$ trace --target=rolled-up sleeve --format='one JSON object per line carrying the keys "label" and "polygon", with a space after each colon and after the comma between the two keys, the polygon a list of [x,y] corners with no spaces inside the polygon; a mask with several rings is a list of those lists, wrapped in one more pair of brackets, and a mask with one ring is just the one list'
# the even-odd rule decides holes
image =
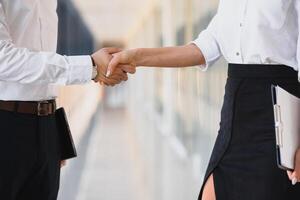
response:
{"label": "rolled-up sleeve", "polygon": [[90,56],[71,56],[71,57],[59,55],[54,52],[42,52],[34,51],[30,49],[17,47],[14,43],[10,35],[4,12],[0,2],[0,81],[9,82],[17,82],[23,84],[45,84],[64,85],[83,84],[91,81],[92,75],[92,61]]}
{"label": "rolled-up sleeve", "polygon": [[191,42],[194,44],[200,49],[205,59],[205,64],[200,66],[204,71],[216,61],[221,57],[221,53],[218,41],[218,35],[217,37],[218,31],[218,18],[219,18],[217,13],[212,20],[207,28],[199,34],[198,38]]}
{"label": "rolled-up sleeve", "polygon": [[[297,51],[297,55],[298,71],[298,80],[300,83],[300,31],[298,28],[298,40]],[[297,11],[298,15],[298,27],[300,27],[300,0],[296,0],[295,3],[296,4],[295,7]]]}

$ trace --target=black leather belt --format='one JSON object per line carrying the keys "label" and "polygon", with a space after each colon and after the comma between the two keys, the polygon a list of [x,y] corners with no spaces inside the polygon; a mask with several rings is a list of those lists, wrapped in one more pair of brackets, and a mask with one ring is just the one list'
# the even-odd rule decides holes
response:
{"label": "black leather belt", "polygon": [[17,101],[0,101],[0,110],[8,111],[13,112],[24,114],[30,114],[40,116],[47,116],[55,113],[56,109],[56,101],[54,100],[50,100],[48,101],[29,102]]}

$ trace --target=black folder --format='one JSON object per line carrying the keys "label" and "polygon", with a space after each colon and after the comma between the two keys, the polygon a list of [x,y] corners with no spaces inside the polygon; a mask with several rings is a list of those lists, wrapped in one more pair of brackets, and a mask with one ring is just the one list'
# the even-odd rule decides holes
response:
{"label": "black folder", "polygon": [[77,154],[73,139],[68,122],[66,114],[64,108],[60,108],[55,112],[56,118],[57,127],[59,134],[60,138],[61,156],[61,160],[65,160],[77,157]]}

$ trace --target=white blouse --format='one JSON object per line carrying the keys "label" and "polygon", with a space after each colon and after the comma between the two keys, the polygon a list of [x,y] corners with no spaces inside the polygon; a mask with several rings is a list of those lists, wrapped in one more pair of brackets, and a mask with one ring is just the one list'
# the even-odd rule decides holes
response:
{"label": "white blouse", "polygon": [[[300,19],[300,0],[220,0],[218,11],[206,30],[202,31],[199,36],[193,43],[199,47],[205,57],[206,61],[205,69],[212,64],[222,56],[230,63],[249,64],[281,64],[289,66],[298,71],[300,67],[300,39],[299,35]],[[300,80],[300,71],[299,73],[299,82]]]}

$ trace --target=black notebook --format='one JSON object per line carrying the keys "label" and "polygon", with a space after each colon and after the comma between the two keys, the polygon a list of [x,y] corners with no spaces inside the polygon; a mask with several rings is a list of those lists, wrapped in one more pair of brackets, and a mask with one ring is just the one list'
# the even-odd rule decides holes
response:
{"label": "black notebook", "polygon": [[57,127],[59,132],[60,137],[61,155],[61,160],[65,160],[73,158],[77,156],[76,148],[75,147],[71,132],[69,126],[66,114],[64,108],[61,108],[57,110],[55,114],[56,116]]}
{"label": "black notebook", "polygon": [[297,150],[300,146],[300,99],[297,97],[291,94],[282,88],[278,86],[272,86],[272,92],[274,108],[274,115],[276,135],[277,157],[278,166],[282,169],[287,170],[294,170],[294,162],[295,154]]}

